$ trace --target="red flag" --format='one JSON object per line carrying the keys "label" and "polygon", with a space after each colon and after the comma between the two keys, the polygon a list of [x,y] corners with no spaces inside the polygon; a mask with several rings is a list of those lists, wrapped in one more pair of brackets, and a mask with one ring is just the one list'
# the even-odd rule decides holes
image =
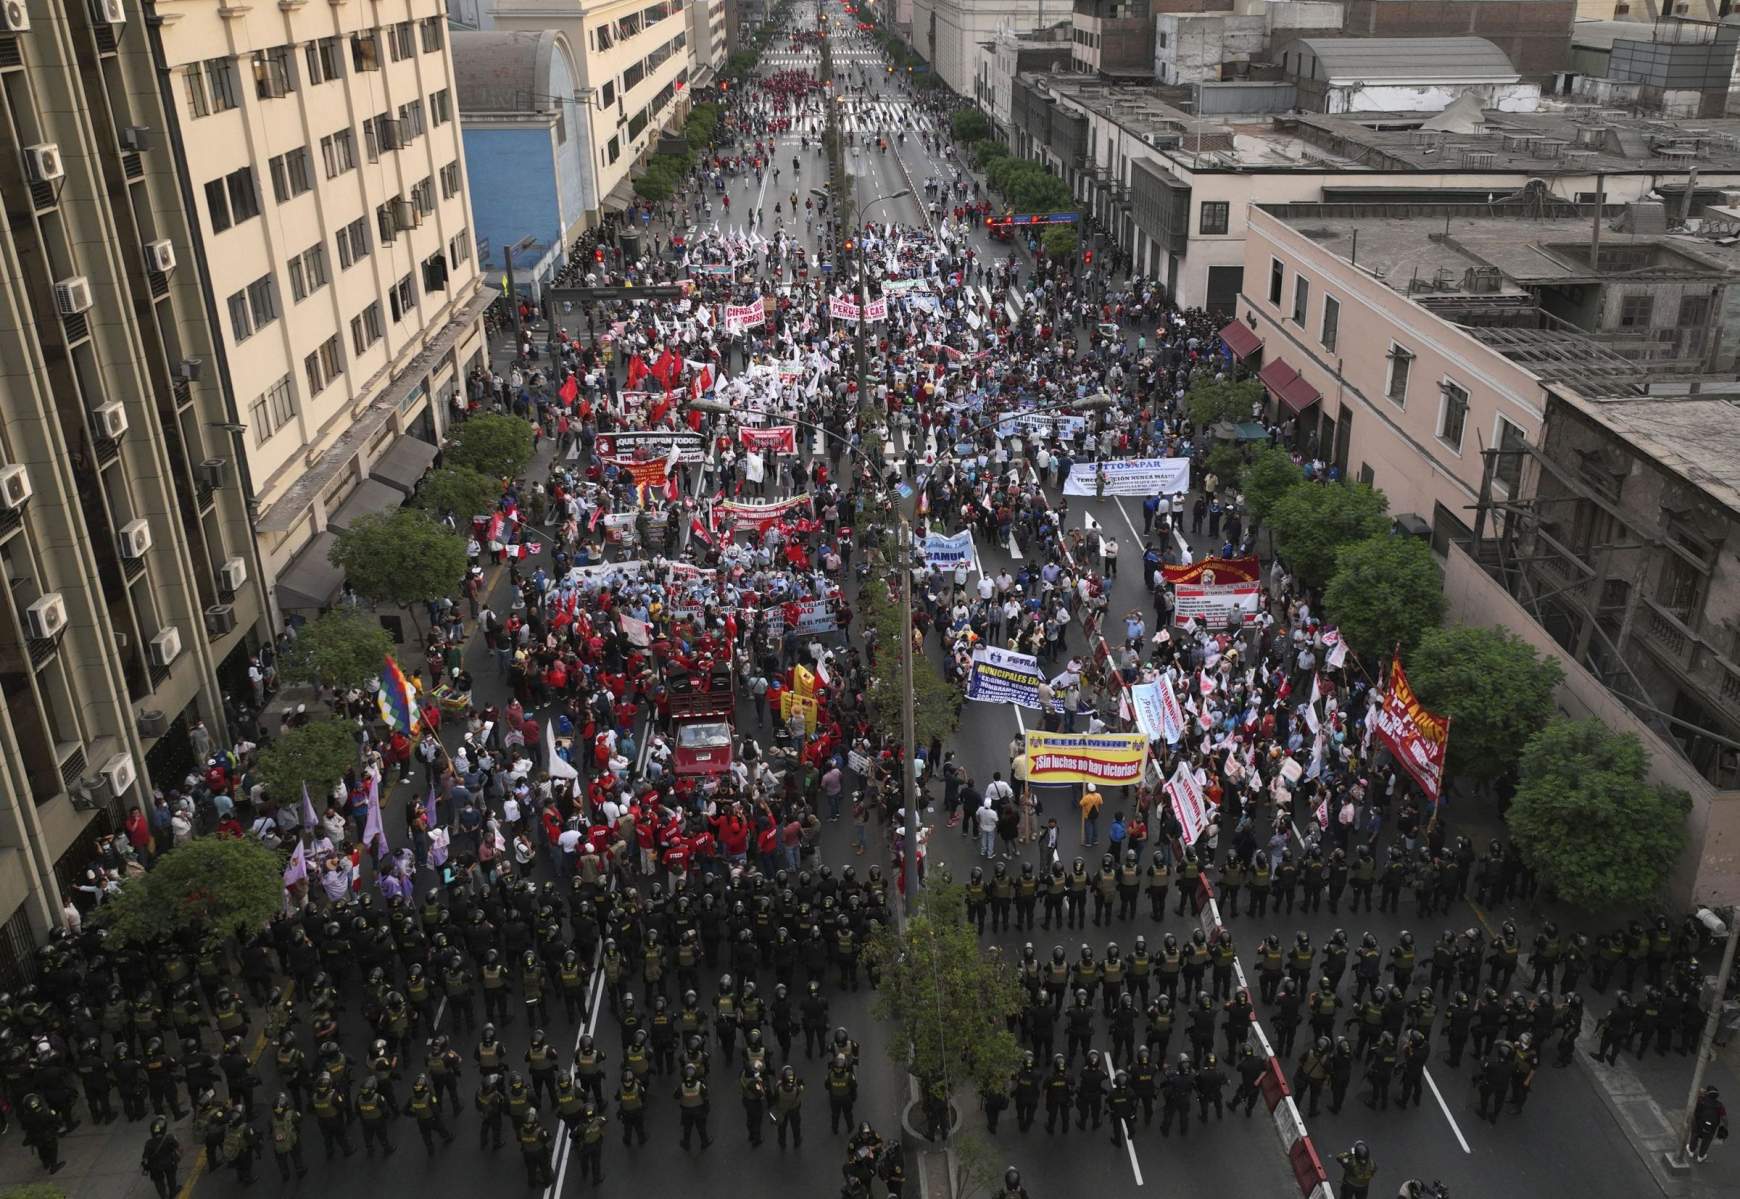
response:
{"label": "red flag", "polygon": [[703,417],[703,413],[698,410],[692,409],[687,414],[687,422],[691,430],[695,432],[699,432],[701,428]]}
{"label": "red flag", "polygon": [[692,517],[690,527],[691,535],[699,538],[702,542],[710,547],[714,545],[714,539],[711,533],[697,517]]}
{"label": "red flag", "polygon": [[627,390],[636,390],[640,382],[646,378],[651,372],[641,355],[637,353],[630,358],[627,369]]}
{"label": "red flag", "polygon": [[650,413],[648,420],[649,427],[657,427],[672,406],[671,394],[667,391]]}
{"label": "red flag", "polygon": [[565,404],[571,407],[578,398],[579,391],[577,378],[570,373],[559,389],[559,394]]}
{"label": "red flag", "polygon": [[672,389],[680,378],[683,363],[681,358],[667,348],[659,357],[651,369],[652,376],[667,390]]}
{"label": "red flag", "polygon": [[704,365],[696,381],[697,394],[705,393],[714,387],[714,377],[710,367]]}

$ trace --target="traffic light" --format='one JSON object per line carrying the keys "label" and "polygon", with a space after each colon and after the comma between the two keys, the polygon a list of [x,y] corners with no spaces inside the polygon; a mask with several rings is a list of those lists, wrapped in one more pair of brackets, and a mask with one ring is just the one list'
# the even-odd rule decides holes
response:
{"label": "traffic light", "polygon": [[1090,249],[1083,252],[1083,259],[1084,265],[1091,265],[1093,260],[1093,251]]}
{"label": "traffic light", "polygon": [[855,247],[855,243],[853,238],[847,238],[844,243],[843,248],[843,252],[848,255],[853,254]]}
{"label": "traffic light", "polygon": [[594,258],[596,263],[602,264],[604,261],[604,252],[602,247],[596,247],[594,253]]}

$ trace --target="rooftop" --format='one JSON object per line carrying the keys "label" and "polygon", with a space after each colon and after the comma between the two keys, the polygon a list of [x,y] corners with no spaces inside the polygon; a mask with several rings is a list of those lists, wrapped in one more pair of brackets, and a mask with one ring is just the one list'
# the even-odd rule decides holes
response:
{"label": "rooftop", "polygon": [[1333,82],[1351,80],[1368,84],[1395,81],[1436,80],[1511,82],[1518,78],[1518,73],[1503,50],[1483,37],[1347,38],[1301,37],[1276,49],[1272,57],[1282,62],[1287,54],[1302,51],[1315,58],[1319,69],[1314,76]]}
{"label": "rooftop", "polygon": [[547,95],[551,86],[552,68],[557,55],[566,53],[566,40],[558,31],[524,32],[470,31],[455,29],[451,34],[456,100],[461,113],[540,112],[557,106],[557,100]]}
{"label": "rooftop", "polygon": [[1653,459],[1734,512],[1740,512],[1740,398],[1733,396],[1656,396],[1592,399],[1579,395],[1564,395],[1564,399],[1643,455]]}

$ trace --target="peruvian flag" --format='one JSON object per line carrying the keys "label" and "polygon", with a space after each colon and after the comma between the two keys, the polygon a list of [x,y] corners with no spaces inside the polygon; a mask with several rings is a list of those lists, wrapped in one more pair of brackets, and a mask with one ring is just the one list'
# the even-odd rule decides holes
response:
{"label": "peruvian flag", "polygon": [[692,432],[700,432],[703,419],[703,413],[698,410],[691,409],[686,415],[686,421]]}
{"label": "peruvian flag", "polygon": [[637,390],[640,382],[652,373],[641,355],[637,353],[630,358],[627,369],[627,390]]}

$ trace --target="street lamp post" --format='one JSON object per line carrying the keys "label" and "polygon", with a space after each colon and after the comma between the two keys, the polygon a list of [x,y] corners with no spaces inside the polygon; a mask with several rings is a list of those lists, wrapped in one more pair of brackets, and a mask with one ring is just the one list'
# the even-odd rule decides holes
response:
{"label": "street lamp post", "polygon": [[512,315],[515,333],[514,358],[518,360],[524,341],[524,328],[517,296],[517,290],[515,282],[513,257],[515,253],[531,248],[537,244],[537,239],[532,236],[526,236],[504,250],[505,276],[508,292],[507,297]]}

